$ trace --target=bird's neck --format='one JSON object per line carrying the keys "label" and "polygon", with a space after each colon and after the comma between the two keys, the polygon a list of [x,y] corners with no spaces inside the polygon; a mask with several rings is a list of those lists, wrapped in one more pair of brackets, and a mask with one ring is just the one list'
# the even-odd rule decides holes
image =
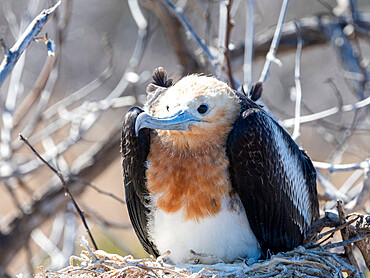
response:
{"label": "bird's neck", "polygon": [[182,209],[185,221],[191,219],[197,221],[204,217],[215,215],[220,211],[224,197],[229,195],[231,187],[228,175],[228,171],[229,163],[225,153],[225,149],[223,145],[204,144],[198,151],[189,151],[185,152],[171,145],[164,144],[160,138],[154,137],[152,140],[150,152],[148,156],[149,166],[146,176],[148,189],[152,196],[157,196],[152,200],[157,203],[153,205],[167,213],[173,213]]}

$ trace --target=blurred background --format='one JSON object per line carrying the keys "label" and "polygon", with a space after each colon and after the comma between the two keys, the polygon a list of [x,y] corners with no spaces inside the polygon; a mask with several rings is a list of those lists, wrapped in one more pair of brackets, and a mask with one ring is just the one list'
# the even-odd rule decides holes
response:
{"label": "blurred background", "polygon": [[[80,208],[84,211],[87,222],[99,249],[123,255],[131,254],[136,257],[146,256],[132,230],[124,202],[123,182],[120,157],[120,135],[123,116],[132,105],[142,105],[146,97],[145,89],[150,81],[153,69],[162,65],[176,81],[185,75],[196,72],[214,75],[240,90],[242,84],[247,93],[253,83],[259,81],[276,27],[283,1],[277,0],[242,1],[200,0],[159,1],[149,0],[113,0],[105,1],[63,0],[52,17],[23,54],[10,74],[0,86],[1,139],[0,156],[0,277],[11,277],[19,273],[30,278],[40,264],[49,269],[59,269],[68,265],[70,256],[80,252],[79,237],[87,234],[81,220],[57,176],[41,162],[19,138],[21,133],[49,163],[60,171]],[[370,183],[369,179],[370,137],[369,103],[370,87],[369,61],[370,55],[370,2],[366,0],[294,0],[289,3],[276,56],[281,62],[271,64],[270,73],[263,82],[262,103],[309,154],[319,172],[318,187],[321,203],[321,213],[335,208],[337,198],[343,200],[347,212],[356,211],[370,214]],[[2,0],[0,4],[0,36],[10,49],[30,23],[42,10],[54,6],[57,1],[35,0]],[[49,39],[55,43],[55,56],[49,55],[45,43]],[[303,45],[302,54],[296,59],[297,45],[301,41]],[[253,64],[248,63],[253,51]]]}

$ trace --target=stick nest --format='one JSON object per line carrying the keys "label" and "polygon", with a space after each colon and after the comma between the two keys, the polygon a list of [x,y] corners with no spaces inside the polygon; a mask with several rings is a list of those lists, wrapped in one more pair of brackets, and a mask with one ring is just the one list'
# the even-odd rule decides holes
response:
{"label": "stick nest", "polygon": [[164,263],[162,258],[157,260],[151,259],[135,259],[131,256],[124,257],[114,254],[109,254],[101,250],[95,251],[82,251],[80,256],[72,256],[70,259],[70,266],[58,271],[48,271],[40,268],[41,272],[34,277],[40,278],[47,278],[56,277],[60,278],[87,277],[100,277],[104,278],[119,277],[225,277],[313,277],[343,277],[342,272],[347,271],[351,272],[354,277],[361,277],[359,273],[338,254],[317,249],[306,249],[303,247],[298,247],[292,251],[277,254],[268,260],[257,262],[248,266],[245,262],[230,264],[221,263],[213,265],[179,265],[175,266]]}
{"label": "stick nest", "polygon": [[[323,277],[364,277],[352,252],[355,245],[362,255],[365,265],[369,270],[370,254],[370,216],[365,216],[358,214],[344,215],[342,208],[338,201],[338,215],[328,212],[310,228],[307,234],[304,247],[300,246],[289,252],[284,252],[274,255],[269,260],[261,260],[249,265],[244,261],[231,264],[219,263],[211,265],[194,264],[172,265],[165,263],[165,255],[158,258],[135,259],[131,256],[122,257],[116,254],[110,254],[100,250],[94,251],[89,248],[86,238],[81,238],[81,246],[85,248],[79,256],[72,256],[68,267],[58,271],[50,271],[39,267],[41,273],[34,276],[38,278],[56,278],[99,277],[103,278],[120,277],[221,277]],[[342,233],[342,240],[335,243],[328,242],[336,233]],[[339,253],[331,251],[343,251],[343,246],[345,252]],[[323,232],[324,228],[329,229]]]}

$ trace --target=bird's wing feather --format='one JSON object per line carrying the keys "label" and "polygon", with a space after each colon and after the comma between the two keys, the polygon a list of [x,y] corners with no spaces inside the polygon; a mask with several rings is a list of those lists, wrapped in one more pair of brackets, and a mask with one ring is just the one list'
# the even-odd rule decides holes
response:
{"label": "bird's wing feather", "polygon": [[260,244],[264,254],[268,249],[273,253],[290,249],[300,244],[308,227],[318,216],[318,207],[316,187],[316,173],[308,156],[302,151],[298,147],[285,130],[262,110],[254,105],[248,107],[244,100],[242,104],[244,110],[236,121],[227,141],[227,151],[230,161],[230,175],[233,187],[240,197],[246,212],[251,228]]}
{"label": "bird's wing feather", "polygon": [[127,208],[128,208],[129,215],[135,231],[146,252],[155,256],[159,255],[154,244],[150,241],[148,234],[147,226],[149,210],[148,205],[148,191],[146,187],[146,180],[145,176],[146,168],[146,162],[150,147],[150,135],[148,129],[141,129],[137,137],[135,134],[135,124],[137,116],[144,111],[138,107],[133,107],[126,114],[123,126],[122,135],[122,162],[125,188]]}

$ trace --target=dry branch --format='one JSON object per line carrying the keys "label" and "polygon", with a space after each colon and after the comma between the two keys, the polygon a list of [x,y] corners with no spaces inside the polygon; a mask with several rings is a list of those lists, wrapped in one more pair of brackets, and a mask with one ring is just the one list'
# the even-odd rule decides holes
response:
{"label": "dry branch", "polygon": [[[297,20],[300,27],[300,31],[304,43],[302,47],[317,46],[328,43],[328,38],[323,30],[323,26],[333,24],[334,22],[338,22],[338,17],[331,15],[321,15],[317,16],[309,17]],[[283,54],[287,52],[291,52],[296,49],[297,39],[297,31],[295,27],[294,21],[283,24],[279,46],[279,55]],[[254,57],[258,58],[260,57],[264,57],[269,50],[275,33],[275,27],[270,29],[264,30],[256,34],[254,38]],[[242,60],[238,59],[244,55],[244,43],[240,43],[235,49],[231,51],[231,58],[235,63],[242,64]],[[361,13],[357,21],[357,23],[365,29],[370,30],[370,14],[365,13]],[[349,18],[343,16],[339,18],[339,22],[343,27],[349,24]],[[359,37],[363,37],[365,34],[359,34]]]}
{"label": "dry branch", "polygon": [[[8,228],[8,232],[0,231],[0,267],[4,267],[13,259],[15,255],[24,245],[28,240],[33,229],[39,226],[51,217],[52,217],[66,204],[67,200],[64,195],[64,189],[59,180],[55,179],[50,183],[46,192],[42,193],[40,199],[34,201],[30,204],[27,213],[14,218],[11,222],[7,224]],[[83,161],[74,167],[73,175],[78,176],[87,180],[91,180],[96,176],[119,155],[118,148],[120,140],[120,130],[118,128],[95,146],[90,152],[85,154],[88,158]],[[65,183],[74,196],[82,194],[86,188],[85,185],[70,179]]]}
{"label": "dry branch", "polygon": [[182,66],[182,70],[181,75],[190,73],[199,72],[201,69],[200,63],[192,52],[189,48],[183,30],[182,24],[172,9],[162,1],[144,0],[143,4],[153,12],[159,21],[165,33],[171,47],[176,56],[178,63]]}
{"label": "dry branch", "polygon": [[35,39],[37,35],[41,30],[44,25],[54,13],[59,5],[61,4],[61,0],[52,7],[44,10],[32,21],[28,27],[17,41],[12,48],[8,49],[2,39],[2,45],[4,49],[6,49],[5,53],[5,57],[0,65],[0,87],[10,72],[11,72],[19,58],[22,54],[27,48],[30,43]]}
{"label": "dry branch", "polygon": [[266,61],[262,70],[259,80],[259,82],[264,83],[268,76],[272,61],[273,62],[281,66],[281,62],[275,57],[276,53],[280,40],[283,26],[289,3],[289,0],[284,0],[281,8],[278,21],[270,47],[268,52],[266,55]]}
{"label": "dry branch", "polygon": [[34,148],[29,142],[29,141],[20,134],[20,140],[22,140],[32,151],[47,167],[57,175],[61,182],[63,186],[65,192],[72,202],[76,210],[80,216],[82,221],[91,240],[94,246],[95,250],[99,249],[98,248],[96,243],[92,235],[85,218],[84,213],[80,208],[73,196],[67,185],[67,182],[64,177],[62,173],[45,160]]}

